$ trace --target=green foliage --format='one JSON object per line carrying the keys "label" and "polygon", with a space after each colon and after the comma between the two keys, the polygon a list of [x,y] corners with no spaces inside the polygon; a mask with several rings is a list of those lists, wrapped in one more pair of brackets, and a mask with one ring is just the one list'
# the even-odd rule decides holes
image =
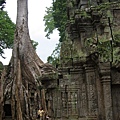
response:
{"label": "green foliage", "polygon": [[90,18],[91,18],[91,17],[90,13],[86,12],[85,10],[81,10],[79,14],[81,14],[79,15],[83,17],[84,18],[88,18],[86,19]]}
{"label": "green foliage", "polygon": [[120,47],[114,47],[113,50],[113,64],[116,65],[119,63],[120,63]]}
{"label": "green foliage", "polygon": [[36,48],[38,44],[39,43],[33,40],[31,40],[32,44],[34,49],[36,50]]}
{"label": "green foliage", "polygon": [[115,30],[117,31],[113,31],[114,42],[113,43],[113,64],[115,64],[115,65],[120,62],[120,30]]}
{"label": "green foliage", "polygon": [[[15,29],[15,25],[11,20],[8,15],[6,11],[0,10],[0,57],[1,55],[4,59],[3,55],[4,53],[4,49],[8,48],[12,48],[13,47],[14,35]],[[31,41],[33,45],[33,46],[35,50],[38,44],[39,43],[32,40]]]}
{"label": "green foliage", "polygon": [[45,32],[47,32],[46,36],[49,40],[50,39],[49,35],[50,37],[50,34],[52,34],[54,29],[55,29],[54,23],[53,12],[53,7],[49,7],[51,8],[46,8],[47,10],[46,11],[46,15],[45,15],[43,20],[45,21],[45,27],[46,25]]}
{"label": "green foliage", "polygon": [[59,57],[49,56],[48,55],[47,62],[51,64],[55,67],[59,64]]}
{"label": "green foliage", "polygon": [[90,53],[97,51],[99,54],[101,61],[108,62],[106,61],[111,61],[111,50],[112,48],[111,47],[110,40],[109,40],[105,38],[107,37],[104,36],[100,37],[98,41],[93,37],[89,38],[88,37],[85,43],[85,45],[87,48],[91,48],[89,50]]}
{"label": "green foliage", "polygon": [[0,9],[2,10],[4,7],[5,2],[6,4],[5,0],[0,0]]}
{"label": "green foliage", "polygon": [[[118,46],[120,46],[120,32],[118,29],[116,32],[117,27],[115,26],[112,28],[113,36],[113,40],[108,39],[111,37],[110,29],[108,32],[110,33],[109,36],[103,35],[99,36],[98,40],[95,40],[98,38],[90,37],[92,38],[87,38],[85,42],[85,47],[90,50],[87,52],[91,53],[97,51],[99,54],[99,59],[104,62],[106,62],[111,61],[115,66],[116,62],[120,62],[120,54],[119,56],[120,50]],[[95,11],[98,14],[105,18],[106,18],[106,20],[105,22],[102,18],[101,21],[103,23],[105,24],[103,25],[108,25],[109,21],[107,21],[107,17],[108,18],[110,18],[110,24],[112,25],[116,25],[117,24],[113,23],[113,15],[111,11],[110,10],[111,6],[112,8],[113,3],[111,2],[105,2],[107,3],[103,3],[97,6],[93,6],[92,5],[91,10]],[[82,10],[82,12],[80,14],[84,16],[88,16],[87,15],[85,10]],[[114,4],[115,6],[115,3]]]}
{"label": "green foliage", "polygon": [[50,55],[47,59],[48,63],[49,63],[55,66],[58,64],[59,64],[59,59],[61,46],[61,43],[60,43],[58,44],[57,44],[55,49],[51,55],[51,57]]}
{"label": "green foliage", "polygon": [[120,62],[120,57],[119,52],[120,54],[120,47],[119,49],[120,43],[120,32],[119,30],[115,32],[114,30],[113,34],[114,38],[115,39],[111,40],[105,37],[105,35],[99,37],[99,39],[97,42],[95,38],[87,38],[86,43],[85,41],[85,45],[88,49],[88,47],[92,48],[90,50],[92,53],[92,50],[91,50],[94,45],[95,52],[96,51],[99,53],[99,57],[101,61],[106,62],[111,61],[114,65],[119,62]]}
{"label": "green foliage", "polygon": [[15,25],[11,20],[8,15],[6,11],[4,11],[0,10],[0,55],[2,56],[4,52],[2,51],[7,48],[12,48],[14,37]]}
{"label": "green foliage", "polygon": [[[52,34],[54,29],[57,29],[59,32],[60,39],[58,40],[61,42],[65,40],[65,28],[67,20],[66,6],[66,2],[68,1],[65,0],[54,0],[52,6],[53,7],[47,8],[46,13],[45,17],[44,15],[45,27],[45,32],[47,32],[46,37],[49,38],[50,38],[50,34]],[[59,43],[56,47],[52,54],[50,54],[52,55],[48,57],[47,61],[52,64],[54,65],[58,64],[59,60],[60,52],[60,48],[61,44]]]}
{"label": "green foliage", "polygon": [[113,31],[114,41],[115,39],[115,45],[120,45],[120,30],[116,30],[118,31]]}
{"label": "green foliage", "polygon": [[58,40],[63,41],[65,38],[65,27],[67,19],[66,8],[66,0],[56,0],[53,2],[53,6],[49,8],[47,8],[46,13],[46,15],[45,15],[43,20],[45,21],[45,32],[47,32],[46,37],[49,38],[50,34],[52,34],[54,29],[57,29],[59,32],[60,39]]}
{"label": "green foliage", "polygon": [[67,14],[66,5],[67,1],[65,0],[56,0],[53,4],[53,15],[55,23],[54,26],[55,24],[55,28],[57,28],[59,32],[60,39],[60,43],[61,42],[65,40],[65,28],[67,20]]}
{"label": "green foliage", "polygon": [[112,47],[109,40],[108,41],[100,42],[98,44],[97,49],[98,53],[99,51],[100,59],[105,62],[112,61],[112,58],[111,53]]}

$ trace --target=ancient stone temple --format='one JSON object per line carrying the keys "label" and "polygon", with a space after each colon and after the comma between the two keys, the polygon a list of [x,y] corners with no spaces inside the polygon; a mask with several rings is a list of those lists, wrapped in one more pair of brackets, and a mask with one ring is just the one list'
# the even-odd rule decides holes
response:
{"label": "ancient stone temple", "polygon": [[[68,38],[67,43],[72,46],[66,47],[61,51],[62,56],[61,59],[61,63],[58,68],[58,77],[54,77],[54,79],[44,78],[40,78],[46,91],[46,103],[49,115],[52,119],[57,120],[120,120],[120,69],[119,62],[114,64],[113,51],[114,50],[110,49],[108,54],[104,54],[99,57],[98,48],[98,42],[102,41],[103,46],[107,44],[112,48],[113,43],[115,39],[116,34],[117,34],[120,27],[120,4],[119,0],[91,0],[93,1],[85,0],[68,0],[67,13],[68,17],[68,21],[66,27],[66,34]],[[105,61],[103,56],[109,54],[110,58]],[[120,48],[119,43],[114,47]],[[62,42],[63,46],[65,46],[66,42]],[[91,41],[91,44],[86,44]],[[64,51],[64,54],[62,54],[62,51]]]}
{"label": "ancient stone temple", "polygon": [[[28,82],[27,91],[24,95],[28,102],[28,106],[23,105],[23,109],[28,109],[29,116],[31,116],[31,120],[36,120],[38,107],[44,104],[44,108],[51,120],[120,120],[120,63],[113,58],[114,51],[113,47],[117,50],[119,56],[120,50],[120,44],[119,40],[120,36],[120,4],[119,0],[67,0],[67,14],[68,20],[66,26],[66,41],[62,42],[62,45],[60,62],[57,68],[55,68],[48,64],[44,64],[41,68],[42,75],[38,79],[42,84],[36,86]],[[9,77],[3,87],[2,74],[0,80],[0,101],[4,101],[3,107],[5,111],[2,111],[0,105],[0,115],[3,115],[3,119],[8,120],[12,120],[11,106],[10,99],[11,101],[9,90],[7,94],[5,91],[3,92],[5,84],[10,83]],[[103,54],[99,52],[102,45],[103,47],[108,46],[108,52],[102,50]],[[43,96],[44,98],[45,101],[43,101]]]}

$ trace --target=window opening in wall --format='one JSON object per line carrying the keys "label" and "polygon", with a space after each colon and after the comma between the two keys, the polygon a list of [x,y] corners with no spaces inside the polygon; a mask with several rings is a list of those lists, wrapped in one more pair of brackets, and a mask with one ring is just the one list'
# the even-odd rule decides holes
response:
{"label": "window opening in wall", "polygon": [[34,92],[31,92],[31,97],[34,97]]}
{"label": "window opening in wall", "polygon": [[30,98],[31,104],[32,105],[34,105],[34,98],[32,97]]}
{"label": "window opening in wall", "polygon": [[5,116],[12,116],[11,108],[11,104],[5,104],[4,107]]}

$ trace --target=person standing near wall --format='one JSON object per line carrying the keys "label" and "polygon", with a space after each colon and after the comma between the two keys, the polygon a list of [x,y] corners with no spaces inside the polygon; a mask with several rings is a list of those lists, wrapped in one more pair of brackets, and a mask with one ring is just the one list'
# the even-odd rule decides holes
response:
{"label": "person standing near wall", "polygon": [[40,120],[44,120],[43,117],[44,115],[44,111],[42,107],[38,110],[38,119]]}

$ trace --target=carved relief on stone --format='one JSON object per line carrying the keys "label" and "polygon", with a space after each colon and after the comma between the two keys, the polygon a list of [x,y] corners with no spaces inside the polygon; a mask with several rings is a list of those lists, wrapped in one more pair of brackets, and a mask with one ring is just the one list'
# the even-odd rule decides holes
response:
{"label": "carved relief on stone", "polygon": [[88,115],[91,116],[97,116],[97,105],[98,107],[97,100],[96,85],[95,79],[96,81],[94,68],[88,65],[84,68],[86,69],[86,75],[87,89],[87,96],[88,100],[87,98],[88,102]]}

